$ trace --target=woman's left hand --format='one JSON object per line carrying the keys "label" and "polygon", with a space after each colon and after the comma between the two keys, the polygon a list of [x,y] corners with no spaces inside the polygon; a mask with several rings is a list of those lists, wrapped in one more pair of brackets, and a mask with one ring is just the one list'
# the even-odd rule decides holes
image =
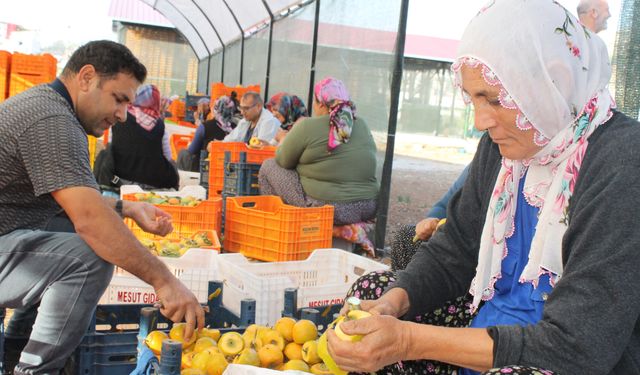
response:
{"label": "woman's left hand", "polygon": [[149,203],[145,202],[124,201],[123,210],[123,215],[132,219],[146,232],[162,236],[165,236],[173,231],[171,217],[168,213]]}
{"label": "woman's left hand", "polygon": [[346,335],[363,335],[362,340],[357,342],[342,341],[332,328],[328,330],[327,335],[329,353],[341,369],[352,372],[374,372],[387,365],[403,360],[408,352],[410,345],[409,323],[397,319],[387,315],[373,315],[373,316],[341,323],[340,328]]}

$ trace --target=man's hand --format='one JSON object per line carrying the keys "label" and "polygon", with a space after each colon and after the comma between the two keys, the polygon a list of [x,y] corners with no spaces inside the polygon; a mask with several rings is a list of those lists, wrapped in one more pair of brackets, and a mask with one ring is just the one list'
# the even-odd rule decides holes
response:
{"label": "man's hand", "polygon": [[132,219],[146,232],[162,236],[165,236],[172,232],[173,228],[170,215],[157,207],[146,202],[123,201],[123,215]]}
{"label": "man's hand", "polygon": [[179,280],[173,277],[169,282],[156,290],[160,307],[160,312],[166,317],[174,322],[186,321],[185,336],[185,341],[188,341],[196,328],[199,330],[204,327],[205,319],[203,309],[192,292],[187,289]]}
{"label": "man's hand", "polygon": [[373,315],[371,317],[343,322],[339,326],[346,335],[363,335],[362,341],[352,342],[344,341],[337,337],[333,329],[327,330],[328,348],[331,356],[342,370],[353,372],[374,372],[385,366],[404,359],[410,345],[410,323],[404,322],[388,315]]}
{"label": "man's hand", "polygon": [[426,218],[416,224],[416,238],[424,241],[430,239],[437,227],[439,220],[438,218]]}

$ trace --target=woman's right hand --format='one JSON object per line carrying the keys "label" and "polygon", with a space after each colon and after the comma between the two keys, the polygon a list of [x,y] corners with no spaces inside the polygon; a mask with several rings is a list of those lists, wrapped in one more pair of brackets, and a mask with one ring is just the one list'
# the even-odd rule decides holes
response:
{"label": "woman's right hand", "polygon": [[389,316],[376,315],[370,317],[342,322],[340,326],[345,335],[363,335],[362,340],[356,342],[344,341],[339,338],[333,329],[326,330],[328,349],[331,357],[342,370],[353,372],[374,372],[385,366],[405,359],[413,343],[410,341],[412,324]]}

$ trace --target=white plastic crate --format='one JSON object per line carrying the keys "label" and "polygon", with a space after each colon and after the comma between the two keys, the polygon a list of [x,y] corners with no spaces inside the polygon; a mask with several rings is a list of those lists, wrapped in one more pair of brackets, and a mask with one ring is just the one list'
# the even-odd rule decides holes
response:
{"label": "white plastic crate", "polygon": [[224,280],[223,304],[238,315],[241,299],[252,298],[256,300],[256,323],[271,325],[279,318],[284,307],[284,289],[292,287],[297,289],[298,308],[323,306],[343,303],[346,293],[354,282],[362,275],[377,270],[388,270],[388,266],[364,257],[337,249],[317,249],[306,260],[300,261],[258,263],[250,261],[239,253],[218,255],[219,278]]}
{"label": "white plastic crate", "polygon": [[[205,200],[207,192],[205,188],[201,186],[197,185],[189,185],[183,187],[178,191],[171,191],[153,190],[153,192],[159,195],[170,197],[178,197],[182,198],[184,197],[191,196],[197,199]],[[120,187],[120,198],[122,199],[126,194],[145,193],[150,192],[143,190],[139,185],[124,185]]]}
{"label": "white plastic crate", "polygon": [[[192,248],[179,258],[159,257],[167,266],[171,272],[193,292],[201,303],[207,303],[208,281],[221,279],[218,270],[218,254],[215,250]],[[154,303],[157,298],[153,287],[117,266],[110,284],[98,304],[145,304]]]}
{"label": "white plastic crate", "polygon": [[[179,187],[181,191],[184,187],[191,186],[199,186],[200,182],[200,172],[192,172],[188,171],[178,170],[179,178]],[[197,197],[200,199],[205,199],[201,198]]]}

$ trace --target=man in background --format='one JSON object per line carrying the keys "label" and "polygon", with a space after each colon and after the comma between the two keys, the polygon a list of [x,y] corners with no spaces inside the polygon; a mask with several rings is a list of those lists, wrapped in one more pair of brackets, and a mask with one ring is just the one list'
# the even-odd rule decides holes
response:
{"label": "man in background", "polygon": [[244,94],[241,99],[239,108],[243,118],[235,129],[224,138],[224,142],[242,142],[249,144],[252,137],[258,139],[262,145],[269,145],[269,143],[275,136],[280,126],[280,122],[275,118],[271,112],[264,108],[264,102],[258,93],[250,91]]}
{"label": "man in background", "polygon": [[607,21],[610,16],[608,0],[581,0],[577,7],[577,12],[580,22],[592,32],[597,33],[607,28]]}

